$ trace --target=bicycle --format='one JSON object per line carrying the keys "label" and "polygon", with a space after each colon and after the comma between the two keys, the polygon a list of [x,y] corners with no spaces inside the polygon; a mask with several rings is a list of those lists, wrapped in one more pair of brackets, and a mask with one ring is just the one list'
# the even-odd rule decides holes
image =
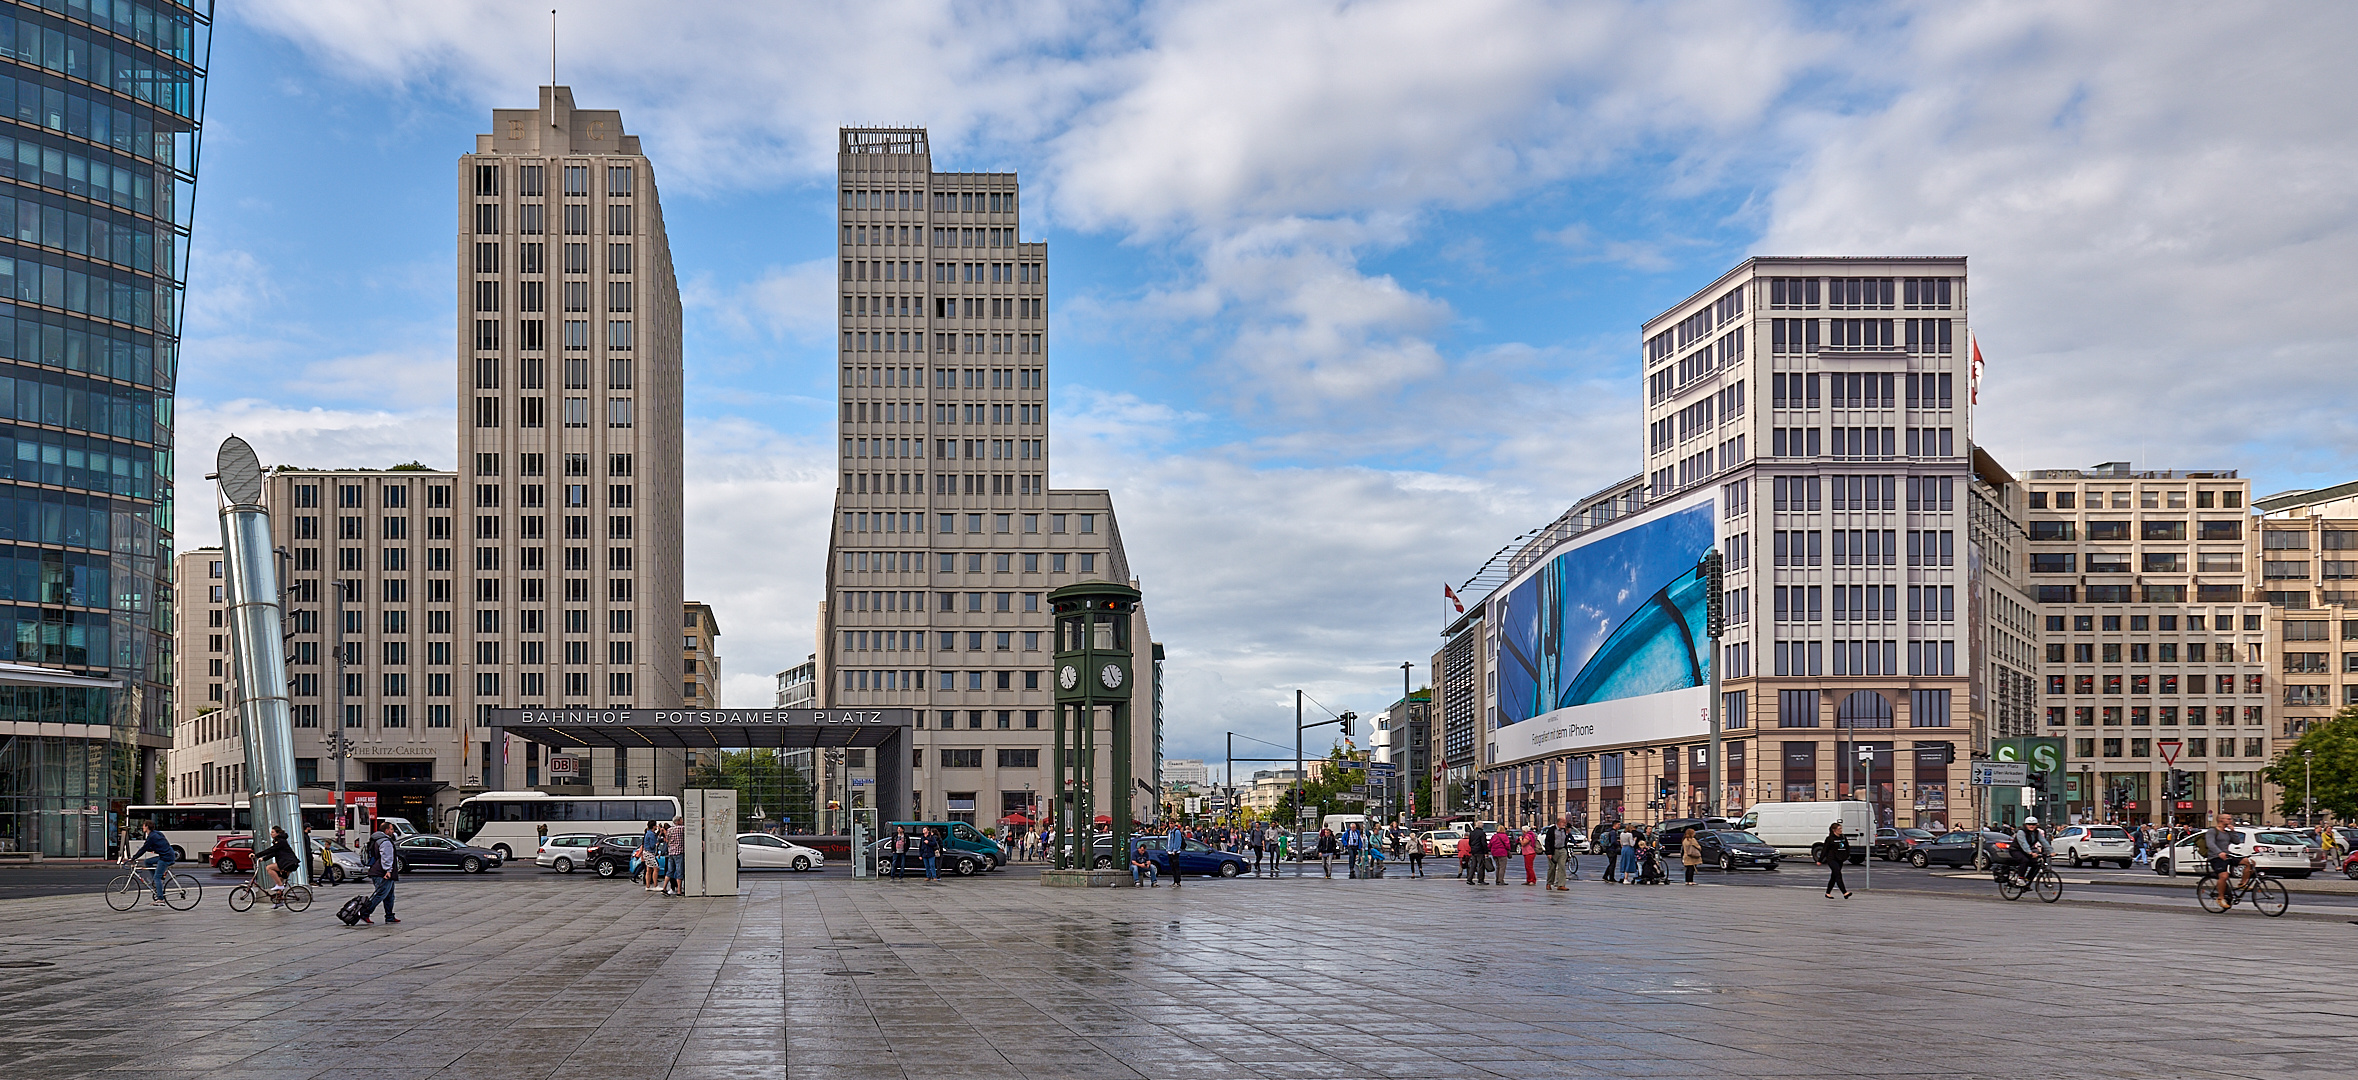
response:
{"label": "bicycle", "polygon": [[165,903],[174,909],[184,911],[193,909],[201,901],[201,886],[195,878],[185,874],[164,871],[155,866],[136,862],[127,857],[118,861],[131,868],[110,882],[105,895],[107,904],[116,911],[127,911],[139,905],[141,896],[154,896],[159,882]]}
{"label": "bicycle", "polygon": [[[258,870],[255,875],[231,889],[226,901],[232,910],[241,913],[250,909],[261,895],[269,891],[259,885],[260,875]],[[313,895],[307,887],[299,884],[287,884],[274,901],[293,913],[306,910],[313,902]]]}
{"label": "bicycle", "polygon": [[2026,892],[2034,892],[2043,903],[2056,903],[2062,896],[2062,880],[2043,857],[2030,864],[2009,863],[1997,868],[1996,881],[2001,896],[2008,901],[2016,900]]}
{"label": "bicycle", "polygon": [[2226,902],[2222,906],[2218,892],[2218,874],[2205,874],[2195,885],[2199,903],[2207,912],[2224,913],[2248,898],[2255,910],[2268,917],[2277,917],[2284,913],[2289,903],[2289,892],[2282,882],[2273,877],[2255,872],[2248,883],[2238,885],[2232,879],[2238,875],[2238,866],[2225,871],[2229,878]]}

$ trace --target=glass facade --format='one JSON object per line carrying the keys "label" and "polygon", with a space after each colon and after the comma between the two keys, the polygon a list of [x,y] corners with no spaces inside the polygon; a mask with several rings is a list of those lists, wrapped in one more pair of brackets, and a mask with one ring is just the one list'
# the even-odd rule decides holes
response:
{"label": "glass facade", "polygon": [[[171,797],[161,782],[171,718],[172,407],[189,218],[194,196],[212,3],[163,0],[0,0],[0,685],[10,663],[118,681],[115,689],[0,686],[0,847],[65,856],[103,855],[123,805]],[[67,724],[64,736],[34,724]]]}

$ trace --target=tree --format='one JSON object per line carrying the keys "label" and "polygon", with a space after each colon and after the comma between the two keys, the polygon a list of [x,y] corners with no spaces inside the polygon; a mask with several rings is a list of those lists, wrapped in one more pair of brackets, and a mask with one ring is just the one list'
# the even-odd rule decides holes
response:
{"label": "tree", "polygon": [[[2288,819],[2304,812],[2309,794],[2313,792],[2315,806],[2343,822],[2358,820],[2358,705],[2352,705],[2330,719],[2310,726],[2297,741],[2285,748],[2262,775],[2282,792],[2278,811]],[[2306,762],[2302,756],[2305,751],[2313,755]]]}

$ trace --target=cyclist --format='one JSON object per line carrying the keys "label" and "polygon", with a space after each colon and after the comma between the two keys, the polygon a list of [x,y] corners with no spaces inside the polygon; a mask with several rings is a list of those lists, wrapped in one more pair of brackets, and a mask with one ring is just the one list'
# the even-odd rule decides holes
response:
{"label": "cyclist", "polygon": [[2229,879],[2239,864],[2242,870],[2240,887],[2248,888],[2256,871],[2256,864],[2252,858],[2234,856],[2233,848],[2237,835],[2230,815],[2223,813],[2216,816],[2214,827],[2199,835],[2197,845],[2208,857],[2208,876],[2216,879],[2219,899],[2222,909],[2229,904]]}
{"label": "cyclist", "polygon": [[300,858],[289,843],[283,827],[273,826],[271,830],[272,844],[255,854],[256,868],[271,880],[270,890],[274,907],[283,905],[283,893],[290,875],[299,864]]}
{"label": "cyclist", "polygon": [[[165,906],[164,885],[168,869],[176,860],[176,852],[158,826],[151,820],[143,845],[131,857],[131,861],[151,867],[154,893],[150,906]],[[144,862],[151,854],[154,858],[152,863]]]}
{"label": "cyclist", "polygon": [[2030,881],[2032,875],[2048,854],[2048,845],[2038,819],[2034,816],[2025,818],[2022,830],[2017,836],[2009,863],[2011,868],[2019,870],[2025,882]]}

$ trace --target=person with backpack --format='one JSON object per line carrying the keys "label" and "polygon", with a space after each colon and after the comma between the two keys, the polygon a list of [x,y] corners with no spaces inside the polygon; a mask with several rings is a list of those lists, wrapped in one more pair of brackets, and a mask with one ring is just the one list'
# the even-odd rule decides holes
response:
{"label": "person with backpack", "polygon": [[381,905],[386,916],[385,922],[390,926],[401,922],[394,913],[395,886],[398,878],[399,862],[394,839],[388,824],[379,818],[373,825],[364,856],[365,873],[376,883],[372,895],[365,899],[357,912],[359,925],[373,925],[373,913]]}

